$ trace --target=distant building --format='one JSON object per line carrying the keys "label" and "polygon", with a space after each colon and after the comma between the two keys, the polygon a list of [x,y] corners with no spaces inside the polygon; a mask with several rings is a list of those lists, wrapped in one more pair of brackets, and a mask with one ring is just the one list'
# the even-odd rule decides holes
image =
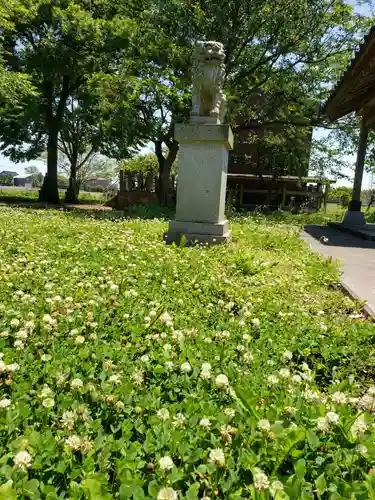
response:
{"label": "distant building", "polygon": [[17,175],[13,177],[13,182],[15,186],[22,187],[28,187],[32,186],[35,178],[35,176],[38,176],[38,183],[40,186],[43,181],[43,176],[40,172],[36,174],[24,175]]}
{"label": "distant building", "polygon": [[10,171],[4,170],[1,172],[0,173],[0,177],[11,177],[12,179],[18,175],[18,173],[14,171]]}
{"label": "distant building", "polygon": [[96,179],[91,179],[86,181],[84,184],[84,190],[87,191],[93,191],[97,188],[101,191],[102,191],[107,188],[111,185],[111,181],[107,179],[101,178],[94,178]]}

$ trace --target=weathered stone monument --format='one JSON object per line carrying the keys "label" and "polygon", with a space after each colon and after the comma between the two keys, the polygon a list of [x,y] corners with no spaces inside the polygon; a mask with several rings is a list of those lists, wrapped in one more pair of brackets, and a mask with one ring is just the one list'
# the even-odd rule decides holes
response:
{"label": "weathered stone monument", "polygon": [[169,222],[169,230],[163,236],[167,243],[178,242],[184,236],[188,244],[196,242],[221,243],[231,241],[231,233],[224,215],[227,179],[228,151],[233,148],[233,136],[230,126],[223,124],[226,104],[225,97],[222,92],[225,70],[224,61],[225,55],[222,43],[212,41],[208,42],[198,42],[195,47],[193,62],[193,81],[192,112],[190,123],[175,125],[175,140],[180,143],[176,219]]}

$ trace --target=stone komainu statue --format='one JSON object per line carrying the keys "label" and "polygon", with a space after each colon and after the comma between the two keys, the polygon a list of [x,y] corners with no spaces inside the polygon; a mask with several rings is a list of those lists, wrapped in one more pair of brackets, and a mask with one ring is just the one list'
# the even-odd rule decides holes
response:
{"label": "stone komainu statue", "polygon": [[221,123],[224,119],[226,111],[226,102],[225,97],[222,92],[222,87],[224,82],[225,70],[224,60],[225,56],[224,47],[221,43],[213,41],[198,41],[195,46],[193,58],[192,74],[193,78],[192,103],[192,116],[212,117],[216,118]]}

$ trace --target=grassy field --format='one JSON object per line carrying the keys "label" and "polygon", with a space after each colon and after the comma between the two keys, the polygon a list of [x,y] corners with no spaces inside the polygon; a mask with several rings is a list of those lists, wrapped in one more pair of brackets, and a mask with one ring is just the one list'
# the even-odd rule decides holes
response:
{"label": "grassy field", "polygon": [[167,226],[164,219],[147,220],[134,216],[119,221],[95,220],[71,213],[1,208],[0,213],[0,364],[1,380],[0,411],[0,498],[91,499],[256,499],[372,498],[375,486],[374,403],[374,326],[361,316],[361,306],[341,293],[336,264],[319,259],[298,237],[303,221],[324,220],[324,216],[235,217],[232,222],[234,241],[231,245],[208,248],[165,247],[160,236]]}
{"label": "grassy field", "polygon": [[[8,199],[24,201],[30,200],[31,201],[36,201],[38,198],[39,191],[30,189],[2,189],[0,186],[0,199]],[[79,198],[81,203],[103,203],[107,199],[105,194],[97,192],[81,192]],[[59,193],[61,201],[63,201],[65,195],[65,191],[60,191]]]}

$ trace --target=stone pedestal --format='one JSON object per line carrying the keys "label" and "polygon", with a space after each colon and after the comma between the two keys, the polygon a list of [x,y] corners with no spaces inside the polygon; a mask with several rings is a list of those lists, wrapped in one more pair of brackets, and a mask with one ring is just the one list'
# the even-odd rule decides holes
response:
{"label": "stone pedestal", "polygon": [[346,226],[363,226],[366,224],[365,217],[364,213],[361,211],[353,210],[349,210],[345,213],[344,218],[342,224]]}
{"label": "stone pedestal", "polygon": [[179,169],[177,187],[177,196],[176,219],[169,222],[169,230],[164,235],[164,240],[168,243],[174,242],[179,243],[183,235],[188,244],[195,242],[206,242],[211,244],[227,242],[231,240],[231,233],[224,215],[227,179],[228,151],[233,148],[233,135],[230,127],[226,125],[201,123],[177,124],[175,130],[175,139],[180,143],[179,158]]}

